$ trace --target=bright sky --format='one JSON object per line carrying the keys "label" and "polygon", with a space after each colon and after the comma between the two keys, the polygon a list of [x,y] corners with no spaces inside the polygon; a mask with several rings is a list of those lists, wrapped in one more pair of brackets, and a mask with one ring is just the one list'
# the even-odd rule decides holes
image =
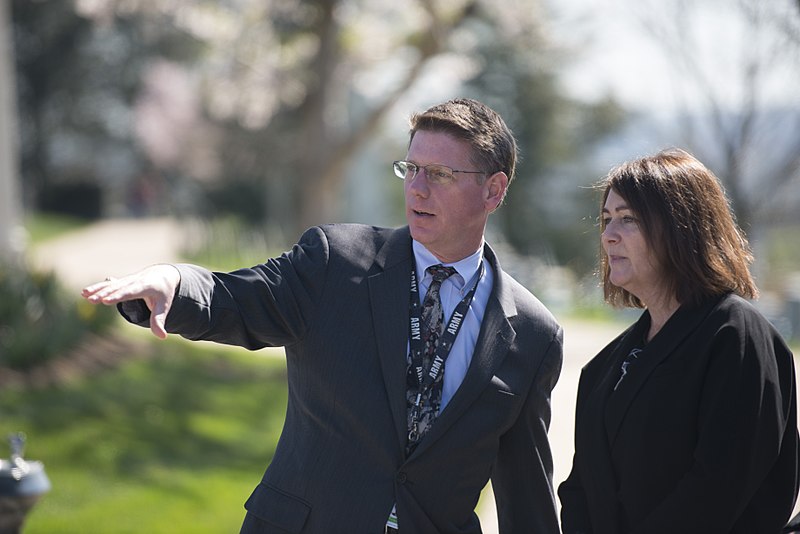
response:
{"label": "bright sky", "polygon": [[[565,80],[567,90],[579,96],[597,98],[611,91],[624,104],[637,109],[651,111],[668,110],[680,104],[701,105],[696,95],[686,99],[687,86],[685,71],[680,71],[675,55],[669,56],[665,47],[647,31],[643,19],[659,20],[658,13],[663,13],[661,29],[677,28],[670,13],[678,5],[684,5],[680,27],[686,33],[680,42],[691,49],[690,57],[702,67],[701,71],[715,87],[717,98],[738,107],[742,59],[757,52],[764,66],[766,57],[776,61],[768,66],[770,75],[768,84],[761,89],[770,102],[800,105],[800,88],[798,54],[788,54],[786,45],[777,45],[784,55],[772,51],[778,32],[774,30],[755,35],[742,22],[737,2],[728,0],[699,0],[684,3],[649,0],[551,0],[552,9],[557,16],[553,31],[556,39],[582,50],[582,59],[569,68]],[[794,16],[800,24],[800,10],[788,0],[773,0],[762,4],[786,19]]]}

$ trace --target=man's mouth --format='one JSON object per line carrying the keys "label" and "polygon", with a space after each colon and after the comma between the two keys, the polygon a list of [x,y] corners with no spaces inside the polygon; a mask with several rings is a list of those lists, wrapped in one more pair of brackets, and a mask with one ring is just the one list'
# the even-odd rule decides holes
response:
{"label": "man's mouth", "polygon": [[433,214],[427,212],[416,210],[412,210],[416,215],[421,216],[432,216]]}

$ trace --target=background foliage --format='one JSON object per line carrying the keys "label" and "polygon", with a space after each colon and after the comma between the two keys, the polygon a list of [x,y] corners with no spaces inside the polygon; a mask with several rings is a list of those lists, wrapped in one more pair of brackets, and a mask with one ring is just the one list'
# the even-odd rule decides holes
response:
{"label": "background foliage", "polygon": [[[396,224],[403,221],[388,163],[405,154],[405,119],[411,112],[460,93],[487,101],[507,117],[516,134],[523,154],[511,196],[494,225],[521,253],[547,253],[558,263],[572,262],[585,269],[594,254],[570,243],[583,242],[585,234],[561,230],[558,240],[546,234],[544,225],[532,224],[536,209],[548,204],[539,185],[561,165],[586,159],[592,145],[619,126],[625,114],[612,98],[581,103],[560,90],[557,70],[573,53],[548,39],[544,9],[538,0],[509,2],[500,11],[490,0],[416,1],[399,4],[343,0],[145,2],[141,1],[65,2],[12,0],[22,146],[23,195],[29,209],[67,212],[87,217],[168,213],[199,217],[236,216],[251,226],[283,231],[289,243],[309,224],[355,219],[378,224]],[[360,215],[352,189],[367,189],[377,209]],[[414,96],[429,89],[429,97]]]}
{"label": "background foliage", "polygon": [[0,368],[26,371],[64,354],[65,350],[76,345],[88,333],[100,334],[106,331],[115,318],[112,310],[76,300],[64,291],[54,273],[38,273],[16,264],[0,264]]}
{"label": "background foliage", "polygon": [[25,458],[43,460],[53,489],[41,499],[26,523],[26,534],[105,532],[112,533],[237,532],[243,517],[243,505],[272,456],[285,415],[286,397],[285,363],[280,359],[193,344],[175,338],[162,342],[139,339],[137,356],[117,369],[50,388],[34,390],[0,387],[0,433],[4,435],[24,428],[29,437]]}

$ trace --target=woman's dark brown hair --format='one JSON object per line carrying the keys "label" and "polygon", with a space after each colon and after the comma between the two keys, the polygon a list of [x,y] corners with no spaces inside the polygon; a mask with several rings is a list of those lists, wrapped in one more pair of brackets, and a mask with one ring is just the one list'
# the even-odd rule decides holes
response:
{"label": "woman's dark brown hair", "polygon": [[[757,298],[758,292],[749,270],[753,257],[746,238],[738,226],[718,178],[698,160],[681,149],[668,149],[651,156],[627,162],[613,169],[599,185],[602,191],[601,211],[612,189],[625,200],[628,206],[637,217],[647,245],[653,250],[664,284],[665,290],[674,295],[680,304],[696,306],[708,298],[732,292],[746,298]],[[615,306],[644,307],[644,303],[631,293],[612,284],[609,279],[610,269],[607,255],[601,250],[600,268],[605,300]],[[606,228],[601,221],[601,232]]]}

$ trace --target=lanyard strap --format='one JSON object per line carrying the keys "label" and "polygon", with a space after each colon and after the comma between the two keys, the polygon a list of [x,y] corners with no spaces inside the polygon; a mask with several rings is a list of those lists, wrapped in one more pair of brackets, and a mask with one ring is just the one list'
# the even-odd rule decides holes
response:
{"label": "lanyard strap", "polygon": [[423,359],[424,345],[421,335],[421,309],[416,271],[413,262],[411,272],[409,339],[411,358],[411,363],[414,368],[417,379],[417,405],[418,407],[422,393],[430,389],[442,373],[446,359],[449,355],[480,281],[484,272],[483,260],[481,260],[477,279],[468,293],[458,304],[439,338],[435,352],[428,369],[424,369]]}

